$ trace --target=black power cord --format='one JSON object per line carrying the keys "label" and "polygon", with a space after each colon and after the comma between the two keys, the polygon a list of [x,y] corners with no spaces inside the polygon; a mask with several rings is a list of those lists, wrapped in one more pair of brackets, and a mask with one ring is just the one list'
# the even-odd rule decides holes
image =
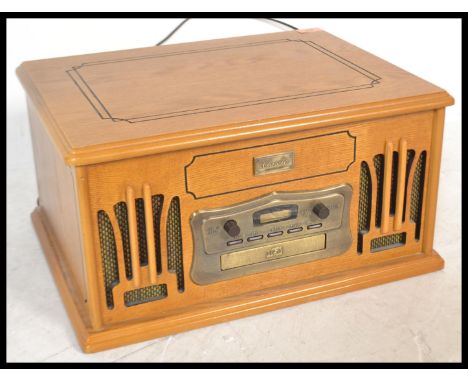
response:
{"label": "black power cord", "polygon": [[162,45],[165,42],[174,34],[188,21],[191,19],[189,18],[187,18],[182,21],[182,22],[178,24],[178,26],[171,31],[166,37],[156,44],[156,46]]}
{"label": "black power cord", "polygon": [[279,24],[281,24],[290,28],[293,30],[298,30],[298,28],[287,23],[273,18],[265,18],[265,20],[269,20]]}
{"label": "black power cord", "polygon": [[[164,38],[155,45],[157,46],[161,45],[164,43],[174,35],[186,22],[190,20],[190,18],[186,18],[181,22]],[[299,29],[285,22],[272,18],[266,18],[263,20],[268,20],[276,23],[281,24],[290,28],[293,30]]]}

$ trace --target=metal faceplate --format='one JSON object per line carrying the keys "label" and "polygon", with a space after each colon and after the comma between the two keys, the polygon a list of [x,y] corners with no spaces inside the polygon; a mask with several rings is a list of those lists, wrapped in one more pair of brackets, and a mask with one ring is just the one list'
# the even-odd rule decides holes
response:
{"label": "metal faceplate", "polygon": [[[349,224],[349,208],[353,189],[347,183],[331,188],[301,192],[275,192],[257,199],[221,208],[198,211],[192,214],[191,224],[194,241],[194,255],[192,264],[191,275],[194,282],[202,285],[311,261],[342,254],[350,247],[352,239]],[[237,228],[230,230],[233,225]]]}

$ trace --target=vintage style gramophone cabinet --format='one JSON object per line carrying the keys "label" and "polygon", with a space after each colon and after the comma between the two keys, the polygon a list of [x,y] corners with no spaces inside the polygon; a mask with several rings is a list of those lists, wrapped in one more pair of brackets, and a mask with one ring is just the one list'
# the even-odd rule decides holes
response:
{"label": "vintage style gramophone cabinet", "polygon": [[312,29],[25,62],[16,70],[27,94],[39,194],[38,205],[31,217],[83,351],[92,352],[297,304],[441,269],[444,261],[433,249],[434,230],[445,108],[454,101],[445,91],[319,29]]}

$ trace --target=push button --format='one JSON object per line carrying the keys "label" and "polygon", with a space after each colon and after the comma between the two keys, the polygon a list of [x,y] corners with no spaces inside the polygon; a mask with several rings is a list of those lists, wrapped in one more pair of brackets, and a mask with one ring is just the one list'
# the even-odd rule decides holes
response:
{"label": "push button", "polygon": [[270,237],[272,237],[281,236],[283,233],[283,231],[278,231],[270,233],[266,236]]}
{"label": "push button", "polygon": [[240,244],[244,241],[242,239],[238,239],[236,240],[228,241],[227,244],[228,246]]}
{"label": "push button", "polygon": [[250,242],[253,241],[261,240],[263,237],[263,235],[255,235],[257,236],[248,237],[247,240],[248,241]]}
{"label": "push button", "polygon": [[307,229],[316,229],[322,227],[322,224],[320,223],[316,223],[318,224],[312,224],[307,226]]}
{"label": "push button", "polygon": [[288,230],[287,232],[290,233],[294,233],[302,231],[304,229],[301,227],[298,227],[289,229]]}

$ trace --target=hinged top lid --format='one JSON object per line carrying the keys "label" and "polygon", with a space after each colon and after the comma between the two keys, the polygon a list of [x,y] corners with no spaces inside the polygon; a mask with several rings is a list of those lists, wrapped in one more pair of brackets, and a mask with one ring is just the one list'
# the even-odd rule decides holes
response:
{"label": "hinged top lid", "polygon": [[312,29],[119,51],[25,62],[18,69],[17,73],[66,162],[75,165],[94,163],[205,144],[222,142],[247,137],[279,133],[286,129],[297,130],[312,126],[372,118],[378,115],[392,115],[447,106],[454,100],[443,90],[321,30]]}

